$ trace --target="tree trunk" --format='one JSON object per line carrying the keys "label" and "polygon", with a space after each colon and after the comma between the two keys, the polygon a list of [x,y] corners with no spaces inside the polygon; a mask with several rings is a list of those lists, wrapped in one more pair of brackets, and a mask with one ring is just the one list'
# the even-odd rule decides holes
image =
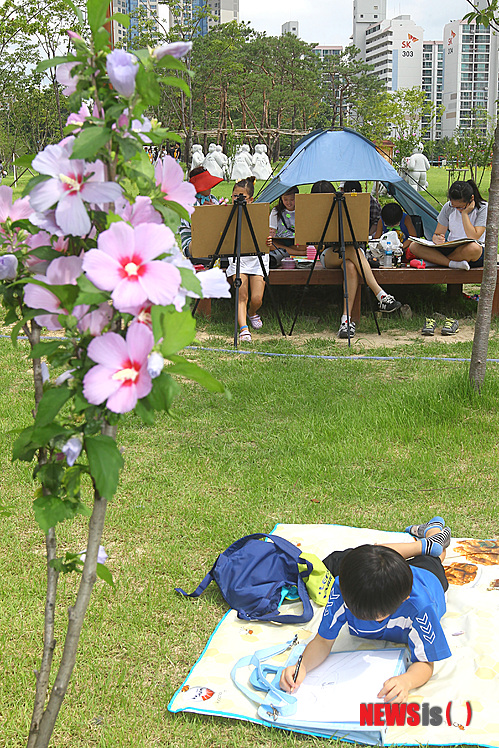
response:
{"label": "tree trunk", "polygon": [[[101,497],[95,489],[93,509],[89,524],[88,536],[85,561],[76,599],[75,605],[68,610],[68,627],[66,635],[60,664],[47,706],[43,714],[34,748],[48,748],[52,733],[69,684],[76,660],[77,650],[86,612],[89,604],[96,577],[97,558],[103,531],[107,506],[107,498]],[[106,425],[102,431],[105,435],[115,438],[117,427]]]}
{"label": "tree trunk", "polygon": [[[45,538],[47,567],[47,583],[44,624],[43,651],[40,669],[36,674],[36,681],[35,696],[27,748],[33,748],[36,744],[40,724],[43,714],[49,685],[49,681],[56,641],[54,637],[55,623],[55,608],[59,573],[50,566],[50,562],[57,557],[57,541],[54,527],[50,528]],[[33,363],[33,373],[36,411],[43,394],[43,384],[40,358],[34,358]],[[24,330],[27,332],[31,349],[40,342],[40,326],[32,319],[31,327]],[[37,462],[41,465],[46,462],[45,450],[40,450]]]}
{"label": "tree trunk", "polygon": [[484,381],[485,375],[493,298],[497,280],[497,261],[499,230],[499,123],[495,129],[487,221],[484,260],[484,268],[477,314],[469,374],[470,381],[474,388],[479,391]]}

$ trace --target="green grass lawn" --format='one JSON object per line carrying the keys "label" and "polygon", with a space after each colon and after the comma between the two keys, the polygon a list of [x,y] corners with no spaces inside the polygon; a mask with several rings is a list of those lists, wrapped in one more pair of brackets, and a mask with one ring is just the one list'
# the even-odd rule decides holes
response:
{"label": "green grass lawn", "polygon": [[[120,487],[109,511],[103,540],[117,587],[115,591],[98,581],[84,631],[74,676],[59,719],[53,746],[119,748],[179,747],[222,748],[321,746],[322,740],[274,731],[237,721],[168,714],[166,704],[196,660],[226,607],[214,584],[198,602],[180,599],[173,587],[194,588],[223,549],[239,536],[256,531],[270,532],[275,523],[334,523],[397,530],[414,521],[442,513],[457,535],[489,537],[497,533],[497,497],[499,490],[497,427],[499,405],[498,364],[489,364],[485,388],[480,396],[469,391],[466,364],[414,360],[366,361],[268,357],[195,351],[188,354],[220,378],[233,393],[230,401],[187,383],[177,406],[175,418],[159,417],[154,427],[145,427],[132,415],[127,416],[118,436],[126,459]],[[3,517],[0,544],[1,601],[0,612],[0,747],[24,746],[29,720],[34,675],[41,651],[44,596],[43,537],[34,522],[31,507],[33,492],[30,465],[9,462],[13,430],[28,424],[32,405],[26,343],[14,353],[8,340],[0,339],[1,503],[15,507],[12,516]],[[58,530],[60,552],[84,549],[83,523],[79,518]],[[57,638],[60,643],[76,580],[69,576],[61,578]],[[460,343],[445,348],[446,355],[464,355]],[[317,346],[305,343],[299,352],[314,354]]]}

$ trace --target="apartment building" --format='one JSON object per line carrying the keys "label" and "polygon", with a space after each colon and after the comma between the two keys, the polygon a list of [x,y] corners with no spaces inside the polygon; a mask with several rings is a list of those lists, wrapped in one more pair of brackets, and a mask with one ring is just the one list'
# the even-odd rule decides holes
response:
{"label": "apartment building", "polygon": [[442,102],[445,107],[442,123],[441,132],[443,137],[450,137],[456,129],[463,128],[484,127],[483,111],[493,118],[496,118],[498,91],[498,35],[493,29],[461,20],[449,22],[444,28],[443,55],[443,95]]}

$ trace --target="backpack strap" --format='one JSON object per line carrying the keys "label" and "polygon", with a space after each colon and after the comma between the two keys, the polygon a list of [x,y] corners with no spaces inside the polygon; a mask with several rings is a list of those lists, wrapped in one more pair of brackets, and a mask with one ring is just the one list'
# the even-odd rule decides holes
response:
{"label": "backpack strap", "polygon": [[[281,716],[290,716],[296,712],[296,697],[283,691],[279,687],[280,674],[283,668],[282,666],[262,665],[264,661],[283,653],[293,646],[294,640],[290,640],[283,645],[279,645],[260,650],[238,660],[231,670],[231,678],[235,686],[250,700],[260,706],[264,700],[237,679],[237,671],[242,667],[255,667],[250,676],[250,682],[255,690],[271,694],[272,706]],[[268,675],[274,675],[272,681],[268,680]]]}
{"label": "backpack strap", "polygon": [[175,588],[175,591],[181,594],[182,596],[187,597],[196,598],[200,596],[205,590],[213,579],[211,573],[211,569],[202,581],[195,590],[191,594],[187,593],[181,588]]}

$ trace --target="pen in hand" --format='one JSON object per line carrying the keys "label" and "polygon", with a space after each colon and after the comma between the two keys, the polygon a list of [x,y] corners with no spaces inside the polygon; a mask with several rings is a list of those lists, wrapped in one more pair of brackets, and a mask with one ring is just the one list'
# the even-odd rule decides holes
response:
{"label": "pen in hand", "polygon": [[293,681],[295,684],[299,673],[299,672],[303,656],[303,652],[299,657],[297,661],[295,670],[293,676]]}

